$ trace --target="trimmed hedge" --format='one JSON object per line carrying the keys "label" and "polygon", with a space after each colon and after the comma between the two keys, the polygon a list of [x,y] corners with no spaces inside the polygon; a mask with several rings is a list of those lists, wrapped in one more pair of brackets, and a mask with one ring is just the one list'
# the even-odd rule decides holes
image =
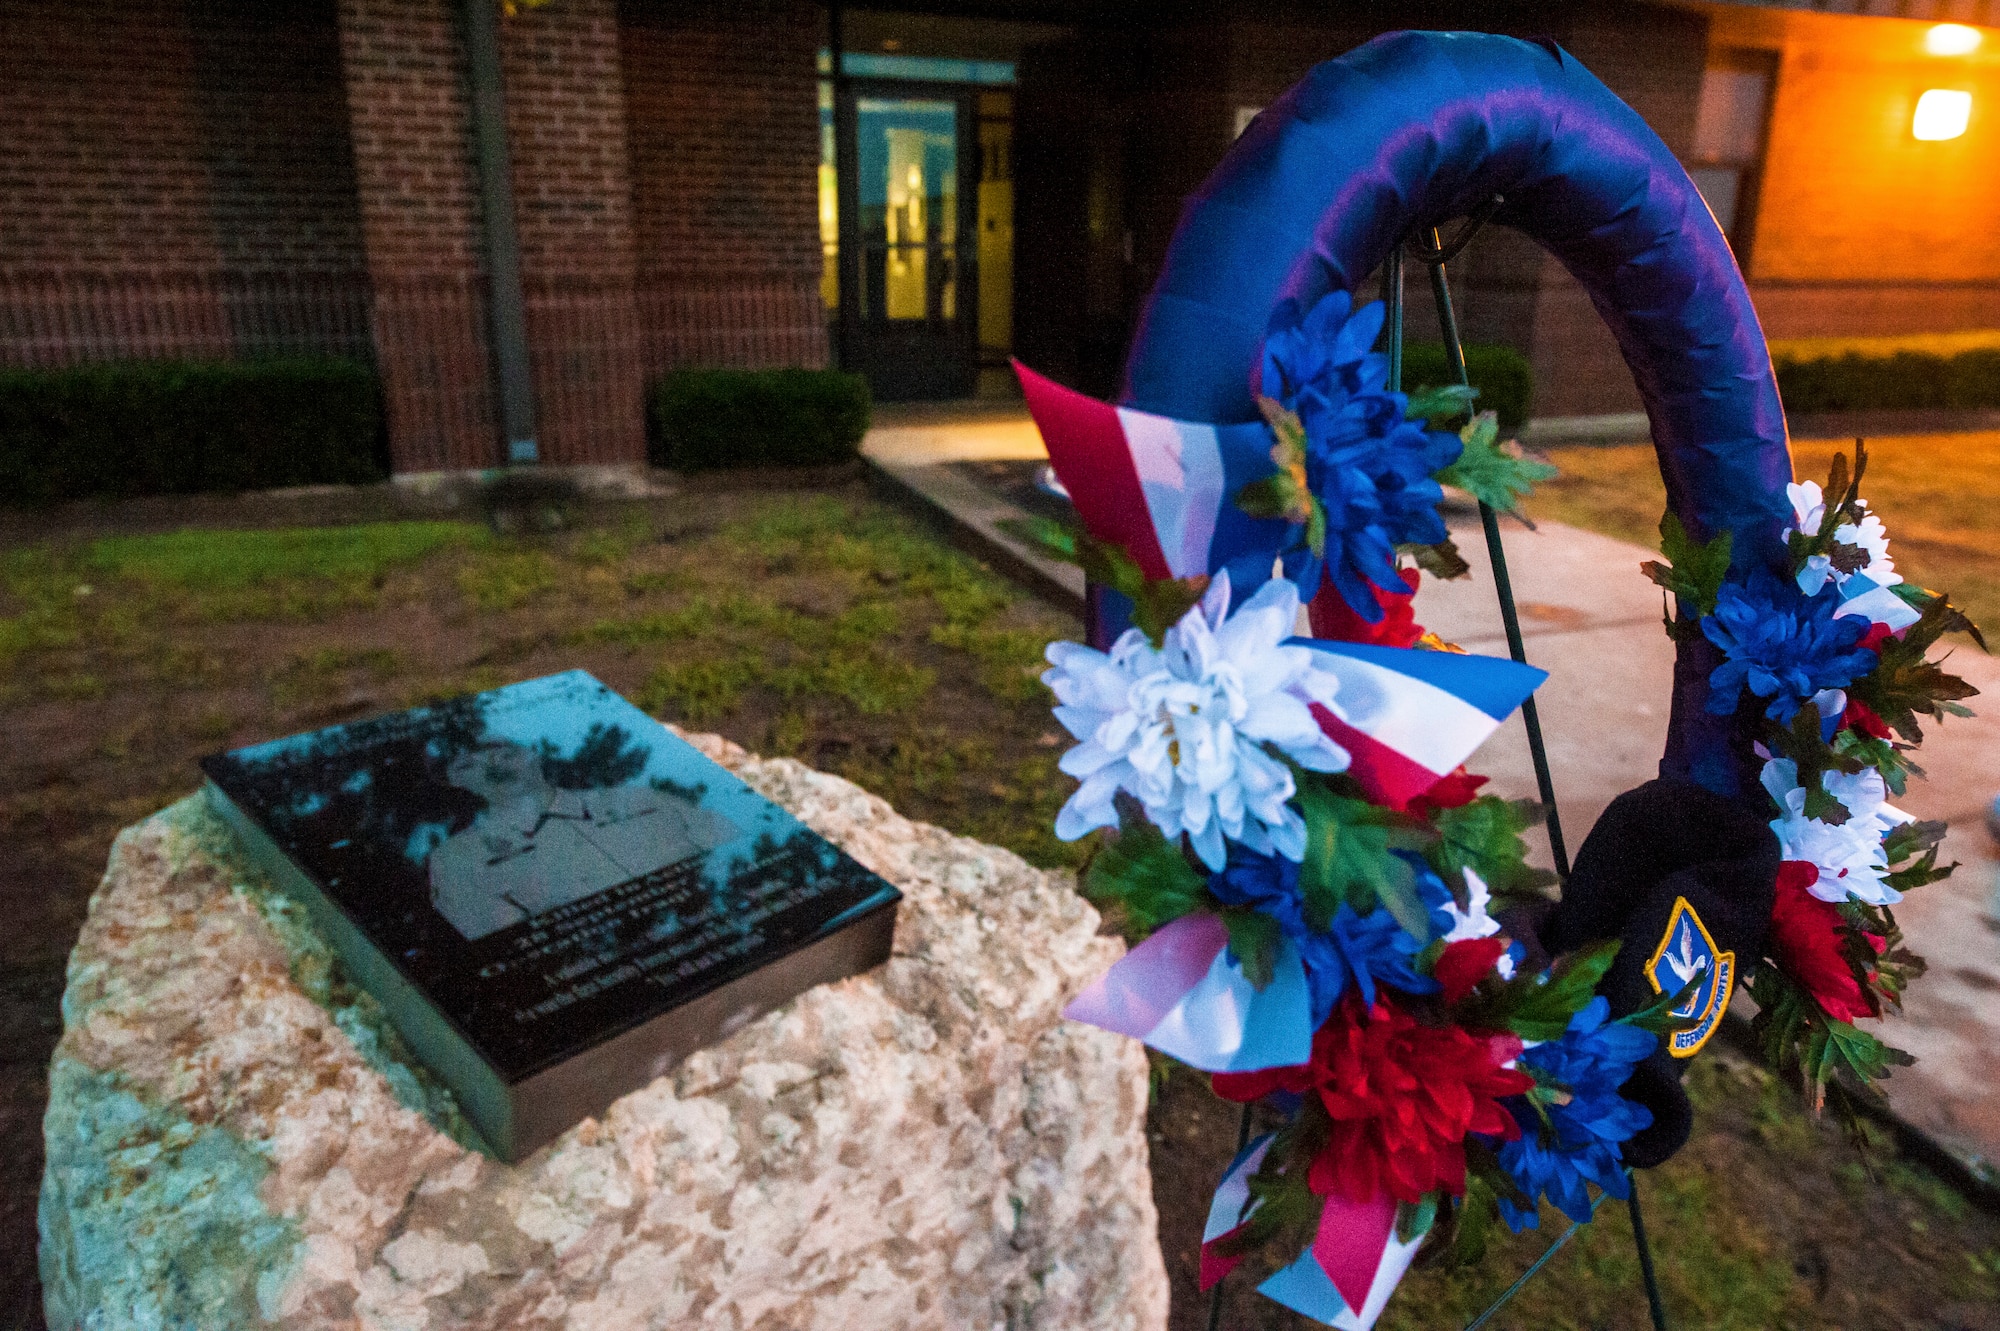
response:
{"label": "trimmed hedge", "polygon": [[326,483],[366,483],[384,478],[378,381],[370,368],[345,360],[303,358],[235,363],[132,362],[49,370],[0,369],[0,502],[39,503],[82,497],[220,492]]}
{"label": "trimmed hedge", "polygon": [[686,472],[742,467],[811,467],[846,463],[856,458],[870,422],[872,403],[867,384],[860,376],[828,370],[788,369],[765,370],[694,369],[672,372],[650,394],[649,458],[654,464]]}
{"label": "trimmed hedge", "polygon": [[1907,351],[1872,357],[1851,353],[1836,357],[1805,360],[1780,359],[1774,364],[1783,404],[1788,414],[1867,409],[1967,409],[2000,408],[2000,349],[1974,349],[1951,355]]}
{"label": "trimmed hedge", "polygon": [[[1495,410],[1502,432],[1517,431],[1527,419],[1532,387],[1532,369],[1526,358],[1509,346],[1494,344],[1475,344],[1464,347],[1469,380],[1480,392],[1475,404],[1478,410]],[[1442,343],[1407,343],[1404,350],[1403,383],[1407,388],[1436,387],[1456,382],[1448,370]]]}

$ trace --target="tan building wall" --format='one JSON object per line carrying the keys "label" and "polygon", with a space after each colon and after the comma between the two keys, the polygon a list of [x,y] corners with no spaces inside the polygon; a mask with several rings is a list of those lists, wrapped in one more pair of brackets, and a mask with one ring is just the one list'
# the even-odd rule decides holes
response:
{"label": "tan building wall", "polygon": [[[1917,333],[2000,327],[2000,29],[1988,29],[1977,52],[1960,56],[1934,56],[1924,49],[1931,22],[1715,5],[1709,9],[1711,53],[1745,49],[1775,52],[1778,63],[1757,215],[1747,255],[1747,272],[1767,334],[1773,338]],[[1971,92],[1972,116],[1962,137],[1937,143],[1916,140],[1911,123],[1919,95],[1931,87]]]}

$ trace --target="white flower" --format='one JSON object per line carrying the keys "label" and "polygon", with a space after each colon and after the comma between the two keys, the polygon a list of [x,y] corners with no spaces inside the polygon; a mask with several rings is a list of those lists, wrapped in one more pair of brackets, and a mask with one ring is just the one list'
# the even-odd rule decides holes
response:
{"label": "white flower", "polygon": [[1787,485],[1787,495],[1793,507],[1795,516],[1794,528],[1809,535],[1816,535],[1824,517],[1824,505],[1822,491],[1817,482],[1806,481]]}
{"label": "white flower", "polygon": [[[1468,907],[1462,911],[1453,900],[1448,900],[1443,907],[1453,920],[1452,928],[1442,937],[1445,943],[1489,937],[1499,932],[1501,925],[1488,914],[1491,897],[1489,888],[1478,874],[1468,867],[1462,871],[1468,892]],[[1503,980],[1512,980],[1514,973],[1514,963],[1511,952],[1503,952],[1496,962],[1495,969]]]}
{"label": "white flower", "polygon": [[[1902,579],[1894,570],[1894,563],[1888,552],[1888,540],[1881,519],[1872,513],[1866,513],[1859,524],[1847,523],[1835,529],[1834,538],[1839,543],[1865,550],[1869,556],[1869,562],[1856,572],[1883,586],[1899,583]],[[1836,574],[1842,583],[1855,574]]]}
{"label": "white flower", "polygon": [[1852,897],[1871,904],[1890,905],[1900,901],[1902,895],[1884,881],[1888,868],[1882,842],[1886,834],[1912,817],[1888,804],[1881,774],[1871,768],[1852,774],[1830,771],[1822,774],[1821,787],[1850,812],[1846,821],[1835,825],[1805,815],[1806,790],[1799,784],[1796,763],[1788,759],[1768,760],[1762,771],[1761,782],[1783,811],[1771,824],[1785,860],[1811,863],[1818,869],[1818,879],[1808,890],[1816,897],[1834,903]]}
{"label": "white flower", "polygon": [[1228,574],[1217,573],[1202,601],[1167,631],[1159,649],[1138,629],[1127,630],[1106,654],[1072,642],[1052,643],[1045,653],[1053,668],[1042,677],[1060,700],[1054,715],[1081,743],[1067,752],[1058,766],[1082,783],[1057,816],[1055,833],[1068,841],[1118,821],[1114,795],[1129,792],[1169,838],[1186,833],[1204,863],[1219,871],[1226,861],[1225,838],[1254,850],[1303,859],[1305,823],[1288,802],[1295,790],[1290,770],[1267,750],[1268,745],[1310,771],[1345,771],[1350,755],[1322,732],[1309,709],[1315,702],[1342,716],[1334,698],[1339,682],[1309,648],[1280,645],[1292,634],[1298,611],[1297,589],[1288,579],[1273,578],[1231,616]]}
{"label": "white flower", "polygon": [[[1881,586],[1889,586],[1901,581],[1887,552],[1887,536],[1880,519],[1871,513],[1864,513],[1861,523],[1842,523],[1833,533],[1834,542],[1867,551],[1868,563],[1854,572],[1841,572],[1828,554],[1809,555],[1797,576],[1798,587],[1808,596],[1816,595],[1830,578],[1840,587],[1859,572]],[[1788,484],[1787,494],[1794,511],[1793,530],[1816,537],[1824,518],[1824,498],[1820,487],[1815,481]]]}

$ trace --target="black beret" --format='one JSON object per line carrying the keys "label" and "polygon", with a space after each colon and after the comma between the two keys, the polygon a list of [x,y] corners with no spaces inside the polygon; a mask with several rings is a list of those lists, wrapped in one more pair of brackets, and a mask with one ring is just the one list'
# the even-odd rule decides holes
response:
{"label": "black beret", "polygon": [[[1599,988],[1617,1017],[1652,1004],[1662,992],[1648,974],[1678,928],[1683,900],[1719,954],[1734,954],[1735,966],[1722,978],[1724,985],[1754,964],[1763,951],[1772,913],[1780,850],[1764,809],[1680,779],[1657,779],[1612,801],[1583,843],[1559,902],[1540,924],[1540,944],[1551,956],[1600,940],[1619,939],[1623,945]],[[1666,1161],[1687,1141],[1693,1117],[1681,1079],[1690,1056],[1711,1031],[1729,997],[1725,988],[1714,997],[1711,1021],[1694,1037],[1682,1037],[1680,1057],[1666,1043],[1638,1067],[1620,1093],[1653,1111],[1654,1123],[1623,1145],[1625,1162],[1644,1169]]]}

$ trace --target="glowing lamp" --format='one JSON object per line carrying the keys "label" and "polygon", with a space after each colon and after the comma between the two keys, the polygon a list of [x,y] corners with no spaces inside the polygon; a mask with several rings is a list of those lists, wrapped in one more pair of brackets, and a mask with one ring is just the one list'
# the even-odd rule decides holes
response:
{"label": "glowing lamp", "polygon": [[1978,48],[1982,41],[1982,34],[1978,29],[1962,24],[1946,23],[1933,26],[1927,31],[1924,41],[1925,50],[1930,54],[1940,56],[1957,56],[1970,54]]}
{"label": "glowing lamp", "polygon": [[1940,141],[1954,139],[1964,134],[1968,125],[1972,99],[1970,92],[1958,90],[1933,89],[1923,92],[1917,103],[1912,124],[1913,137],[1923,141]]}

